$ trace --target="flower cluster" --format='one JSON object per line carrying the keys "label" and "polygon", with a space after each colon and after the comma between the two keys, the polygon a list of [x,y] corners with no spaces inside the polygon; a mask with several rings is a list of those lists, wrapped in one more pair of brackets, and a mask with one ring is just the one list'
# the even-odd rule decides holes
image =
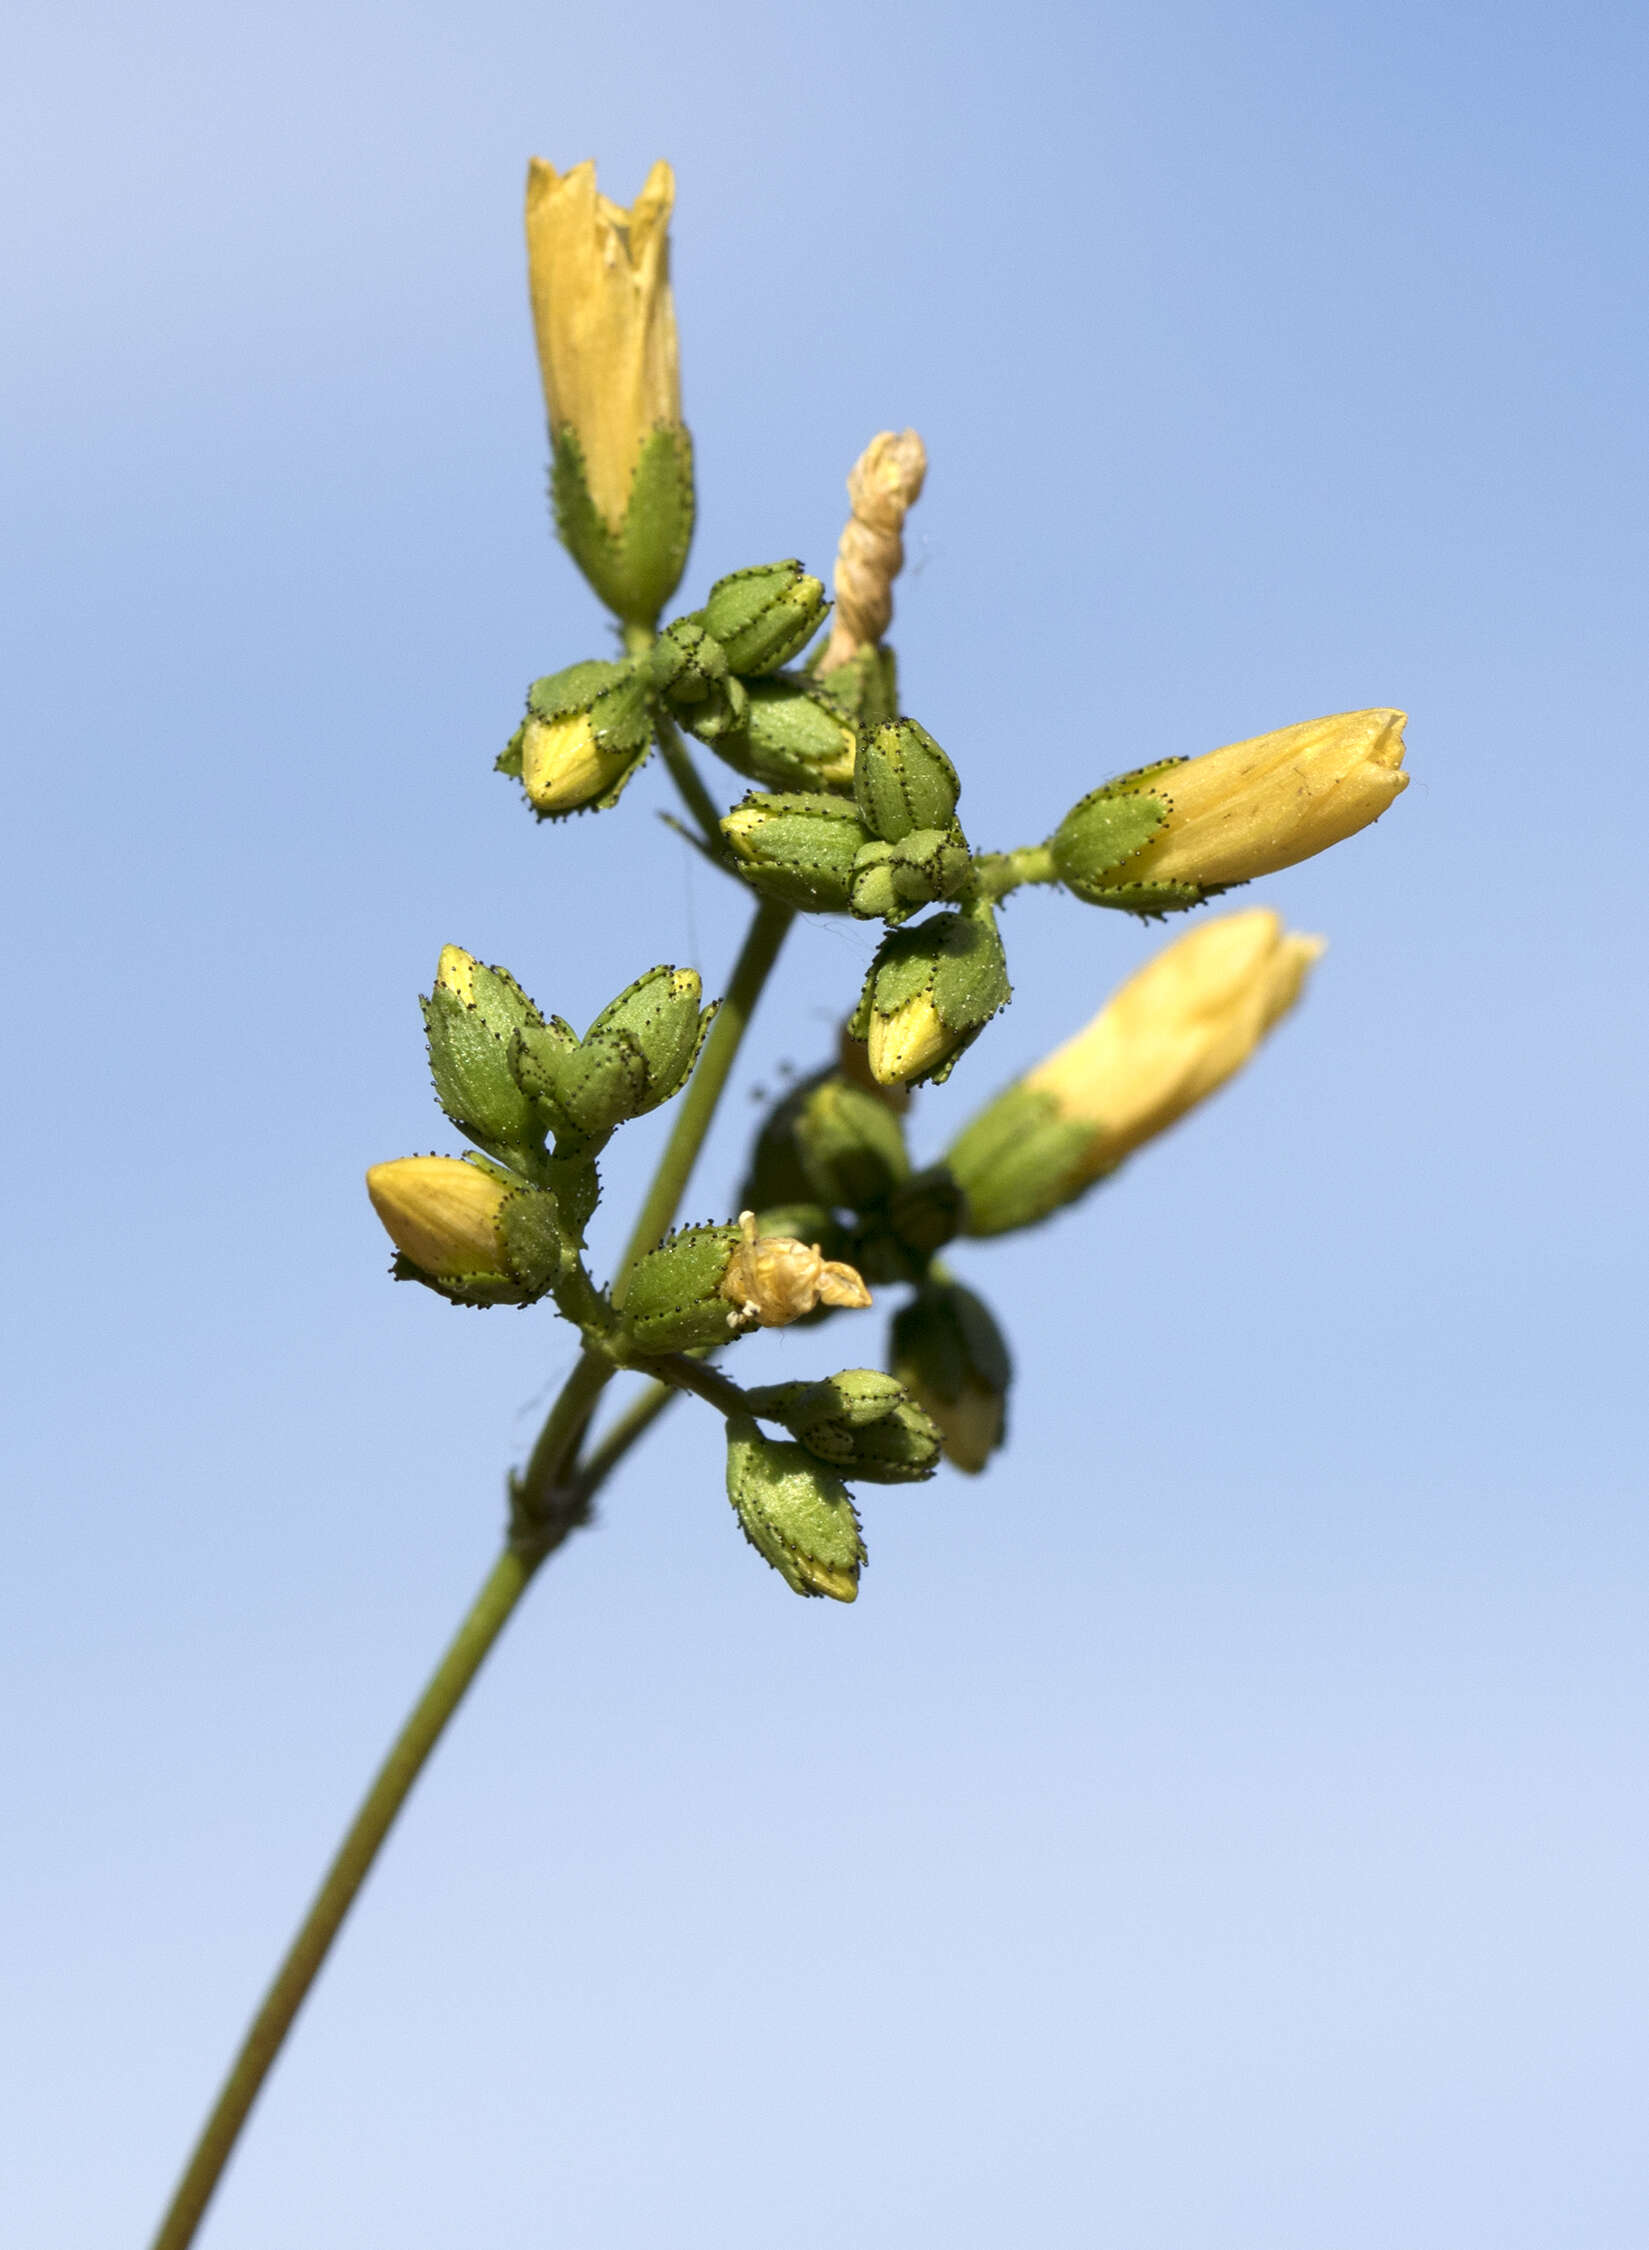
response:
{"label": "flower cluster", "polygon": [[[947,1265],[951,1245],[1036,1225],[1077,1200],[1231,1079],[1299,998],[1322,942],[1288,932],[1268,907],[1200,921],[1121,987],[1085,1028],[986,1104],[926,1163],[908,1145],[910,1089],[943,1082],[1013,997],[997,910],[1009,892],[1035,885],[1141,918],[1175,915],[1326,849],[1377,820],[1406,785],[1402,713],[1364,709],[1287,727],[1188,758],[1156,759],[1099,781],[1039,840],[982,849],[963,826],[963,780],[953,757],[903,704],[888,634],[904,524],[928,466],[915,432],[879,434],[853,469],[831,607],[823,579],[794,557],[734,569],[715,579],[700,606],[665,619],[686,563],[695,507],[691,442],[683,421],[668,234],[675,182],[660,163],[628,211],[600,196],[591,164],[562,173],[535,159],[526,192],[530,289],[548,416],[556,526],[619,631],[619,653],[585,657],[537,679],[499,763],[540,820],[611,808],[656,749],[694,819],[699,847],[753,899],[753,935],[721,1023],[692,969],[658,965],[628,984],[583,1033],[539,1009],[511,974],[448,946],[423,1006],[436,1098],[472,1149],[374,1165],[367,1186],[406,1277],[471,1307],[551,1300],[580,1333],[591,1395],[619,1368],[707,1399],[727,1420],[728,1495],[747,1538],[797,1592],[853,1599],[865,1551],[848,1481],[897,1482],[985,1466],[1005,1436],[1011,1357],[993,1312]],[[790,918],[801,913],[879,924],[882,930],[832,1063],[776,1101],[759,1130],[732,1218],[666,1231],[755,996]],[[718,1363],[748,1333],[870,1306],[872,1284],[900,1289],[882,1368],[751,1389]],[[587,1272],[584,1233],[601,1194],[597,1157],[623,1123],[684,1095],[657,1197],[608,1286]],[[725,811],[700,774],[689,739],[739,778]],[[582,1422],[568,1412],[569,1439],[544,1473],[576,1488]],[[528,1518],[545,1491],[530,1475],[517,1493]]]}

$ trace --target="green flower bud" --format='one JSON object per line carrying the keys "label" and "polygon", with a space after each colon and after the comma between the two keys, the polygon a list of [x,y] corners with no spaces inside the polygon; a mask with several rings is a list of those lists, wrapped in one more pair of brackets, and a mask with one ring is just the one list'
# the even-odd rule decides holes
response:
{"label": "green flower bud", "polygon": [[949,832],[934,828],[915,829],[895,843],[872,839],[856,856],[849,911],[861,918],[880,917],[897,926],[923,905],[959,895],[972,869],[971,854],[954,824]]}
{"label": "green flower bud", "polygon": [[833,1074],[803,1096],[794,1121],[794,1139],[805,1177],[823,1203],[861,1212],[881,1205],[910,1171],[901,1119],[874,1096]]}
{"label": "green flower bud", "polygon": [[1004,1440],[1006,1400],[1013,1372],[1006,1344],[989,1310],[976,1295],[952,1280],[932,1279],[894,1317],[890,1331],[890,1357],[895,1374],[938,1425],[946,1458],[968,1473],[978,1473]]}
{"label": "green flower bud", "polygon": [[675,714],[700,738],[713,745],[744,724],[749,703],[743,683],[731,674],[721,643],[707,631],[698,614],[674,621],[658,639],[644,661],[648,675]]}
{"label": "green flower bud", "polygon": [[806,644],[823,620],[827,608],[822,581],[806,574],[798,559],[733,572],[715,582],[701,615],[705,627],[723,646],[731,670],[746,677],[776,671]]}
{"label": "green flower bud", "polygon": [[700,1010],[701,984],[697,972],[664,966],[648,971],[600,1013],[581,1042],[561,1019],[519,1028],[509,1050],[510,1067],[524,1092],[542,1104],[563,1135],[601,1141],[624,1122],[644,1114],[672,1097],[686,1080],[716,1007]]}
{"label": "green flower bud", "polygon": [[927,731],[912,720],[902,718],[876,726],[862,744],[854,773],[854,791],[861,815],[871,834],[893,844],[921,829],[951,830],[960,793],[960,783],[953,764]]}
{"label": "green flower bud", "polygon": [[747,880],[759,891],[805,911],[846,911],[848,904],[855,856],[866,839],[851,801],[821,795],[753,793],[721,820],[720,827]]}
{"label": "green flower bud", "polygon": [[622,1303],[628,1346],[638,1355],[694,1350],[727,1343],[740,1329],[739,1319],[721,1290],[734,1255],[745,1241],[738,1226],[702,1225],[680,1229],[635,1265]]}
{"label": "green flower bud", "polygon": [[419,1281],[455,1303],[478,1306],[529,1303],[546,1293],[559,1273],[563,1240],[555,1198],[474,1157],[425,1156],[391,1160],[368,1169],[367,1189],[377,1215],[396,1246],[395,1278]]}
{"label": "green flower bud", "polygon": [[890,1200],[887,1226],[896,1240],[920,1269],[962,1230],[967,1207],[965,1197],[946,1164],[927,1167],[900,1185]]}
{"label": "green flower bud", "polygon": [[816,685],[864,731],[897,718],[899,704],[896,654],[890,647],[879,645],[861,647],[852,657],[826,671],[819,663],[811,659],[806,669]]}
{"label": "green flower bud", "polygon": [[940,1431],[926,1411],[913,1401],[899,1380],[879,1370],[852,1369],[818,1382],[774,1386],[747,1394],[752,1412],[783,1423],[808,1450],[855,1480],[888,1483],[920,1481],[934,1474],[940,1454]]}
{"label": "green flower bud", "polygon": [[447,946],[440,955],[435,985],[429,997],[420,1001],[426,1028],[430,1066],[437,1097],[450,1120],[470,1139],[505,1163],[527,1164],[542,1147],[546,1123],[509,1069],[509,1043],[517,1028],[542,1021],[534,1005],[504,969],[485,967],[461,948]]}
{"label": "green flower bud", "polygon": [[527,716],[497,765],[521,780],[529,801],[540,817],[560,817],[591,805],[603,809],[613,804],[645,756],[651,740],[649,689],[644,668],[635,662],[617,663],[591,660],[536,681],[529,690]]}
{"label": "green flower bud", "polygon": [[859,737],[849,718],[829,695],[786,678],[752,682],[748,694],[748,707],[741,727],[720,734],[713,743],[719,755],[738,771],[781,788],[813,789],[844,786],[852,780]]}
{"label": "green flower bud", "polygon": [[799,1595],[855,1600],[860,1571],[867,1558],[857,1517],[845,1486],[798,1444],[766,1440],[749,1416],[735,1416],[727,1421],[727,1491],[746,1538]]}
{"label": "green flower bud", "polygon": [[914,927],[897,930],[884,939],[872,963],[851,1029],[866,1040],[871,1071],[880,1084],[911,1084],[946,1078],[959,1055],[1012,996],[1002,948],[991,909],[984,905],[937,915]]}

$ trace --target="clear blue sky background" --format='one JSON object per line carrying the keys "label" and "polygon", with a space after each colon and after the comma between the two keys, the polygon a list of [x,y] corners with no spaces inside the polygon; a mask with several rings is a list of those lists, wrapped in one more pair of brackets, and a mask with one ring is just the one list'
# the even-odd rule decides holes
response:
{"label": "clear blue sky background", "polygon": [[[207,2227],[212,2250],[720,2250],[1119,2245],[1150,2250],[1620,2250],[1649,2238],[1645,1537],[1641,1459],[1644,1114],[1645,18],[1630,5],[1217,3],[578,10],[508,4],[27,5],[5,43],[5,620],[11,1014],[8,1522],[0,2233],[54,2250],[141,2242],[259,1986],[373,1760],[494,1549],[502,1487],[569,1355],[549,1314],[468,1316],[387,1281],[362,1166],[453,1140],[429,1102],[414,998],[448,939],[502,962],[575,1021],[655,959],[726,972],[738,907],[658,822],[654,776],[611,818],[537,831],[490,765],[532,676],[604,647],[597,610],[549,539],[518,217],[524,159],[594,156],[623,200],[661,153],[679,170],[676,279],[703,506],[688,595],[726,568],[790,551],[829,562],[848,462],[878,427],[918,424],[933,455],[897,624],[908,702],[959,758],[976,840],[1027,840],[1106,772],[1349,706],[1407,706],[1413,787],[1377,830],[1253,892],[1333,941],[1308,1003],[1239,1086],[1062,1225],[959,1261],[1002,1310],[1021,1360],[1012,1454],[985,1479],[866,1494],[873,1565],[855,1609],[794,1601],[735,1535],[710,1415],[683,1411],[537,1588],[428,1776],[301,2026]],[[1008,918],[1018,1001],[921,1117],[923,1145],[1082,1018],[1161,935],[1037,894]],[[820,1053],[872,935],[808,926],[690,1209],[725,1214],[755,1087]],[[846,1326],[748,1347],[774,1373],[855,1357]],[[659,1135],[638,1126],[612,1176],[624,1195]]]}

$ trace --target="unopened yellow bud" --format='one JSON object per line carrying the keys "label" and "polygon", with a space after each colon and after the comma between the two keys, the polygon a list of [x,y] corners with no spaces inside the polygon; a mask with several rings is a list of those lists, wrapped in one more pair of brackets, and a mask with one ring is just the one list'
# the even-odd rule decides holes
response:
{"label": "unopened yellow bud", "polygon": [[676,321],[668,270],[668,228],[674,194],[673,173],[662,160],[654,165],[635,204],[627,210],[597,193],[594,163],[580,163],[564,175],[536,157],[528,169],[526,222],[531,299],[545,397],[552,433],[570,430],[579,441],[590,498],[614,532],[622,525],[641,448],[656,427],[681,422]]}
{"label": "unopened yellow bud", "polygon": [[392,1242],[415,1266],[443,1281],[457,1282],[498,1273],[502,1263],[497,1223],[511,1191],[486,1170],[461,1158],[422,1156],[390,1160],[370,1167],[366,1176],[369,1197]]}
{"label": "unopened yellow bud", "polygon": [[1118,991],[1087,1027],[1048,1057],[1022,1081],[1028,1092],[1050,1095],[1060,1117],[1090,1125],[1092,1134],[1071,1178],[1072,1191],[1110,1171],[1143,1142],[1161,1133],[1235,1074],[1299,995],[1309,969],[1325,948],[1323,939],[1284,931],[1279,915],[1263,907],[1211,920],[1165,948]]}
{"label": "unopened yellow bud", "polygon": [[528,718],[521,733],[521,779],[527,798],[540,813],[572,812],[600,797],[634,760],[633,751],[603,748],[597,739],[590,715],[586,712],[550,719]]}
{"label": "unopened yellow bud", "polygon": [[919,993],[887,1014],[871,1013],[866,1044],[872,1077],[884,1086],[904,1085],[933,1070],[958,1043],[957,1037],[945,1027],[930,993]]}
{"label": "unopened yellow bud", "polygon": [[438,962],[436,984],[468,1007],[475,1004],[475,974],[479,965],[474,957],[460,947],[448,945],[443,947]]}
{"label": "unopened yellow bud", "polygon": [[1374,708],[1315,720],[1225,747],[1172,768],[1150,782],[1150,791],[1170,804],[1167,817],[1149,842],[1115,871],[1117,884],[1174,883],[1219,886],[1241,883],[1295,864],[1352,835],[1378,818],[1409,783],[1403,768],[1405,713]]}

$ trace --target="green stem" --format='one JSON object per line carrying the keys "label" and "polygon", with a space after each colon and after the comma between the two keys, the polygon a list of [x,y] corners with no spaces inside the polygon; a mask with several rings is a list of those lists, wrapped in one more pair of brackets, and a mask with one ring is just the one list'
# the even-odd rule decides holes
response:
{"label": "green stem", "polygon": [[720,814],[678,730],[671,719],[661,710],[656,714],[655,733],[662,758],[683,800],[698,826],[713,857],[720,863],[731,865],[731,857],[720,827]]}
{"label": "green stem", "polygon": [[660,1380],[679,1390],[690,1391],[704,1399],[725,1416],[748,1414],[751,1410],[746,1393],[736,1383],[712,1366],[683,1354],[673,1353],[656,1357],[649,1363]]}
{"label": "green stem", "polygon": [[695,1073],[678,1104],[673,1129],[620,1264],[612,1293],[615,1306],[622,1306],[634,1264],[657,1245],[674,1220],[707,1131],[763,987],[794,918],[793,908],[765,899],[759,903]]}
{"label": "green stem", "polygon": [[1059,881],[1050,846],[1043,844],[1024,847],[1010,852],[979,854],[974,861],[971,882],[973,896],[993,903],[1013,889],[1025,884],[1053,884]]}
{"label": "green stem", "polygon": [[[674,1394],[667,1388],[636,1401],[576,1474],[570,1467],[601,1392],[618,1369],[605,1354],[586,1346],[552,1406],[522,1474],[512,1481],[512,1536],[379,1769],[238,2051],[156,2235],[152,2250],[187,2250],[269,2071],[396,1817],[463,1695],[542,1562],[588,1517],[591,1496]],[[614,1296],[619,1299],[636,1260],[656,1243],[673,1219],[761,992],[794,914],[766,900],[758,906],[730,983],[624,1255]]]}
{"label": "green stem", "polygon": [[500,1556],[385,1759],[346,1834],[240,2048],[154,2240],[153,2250],[183,2250],[192,2240],[245,2121],[282,2044],[378,1852],[431,1751],[534,1574],[537,1564],[508,1549]]}

